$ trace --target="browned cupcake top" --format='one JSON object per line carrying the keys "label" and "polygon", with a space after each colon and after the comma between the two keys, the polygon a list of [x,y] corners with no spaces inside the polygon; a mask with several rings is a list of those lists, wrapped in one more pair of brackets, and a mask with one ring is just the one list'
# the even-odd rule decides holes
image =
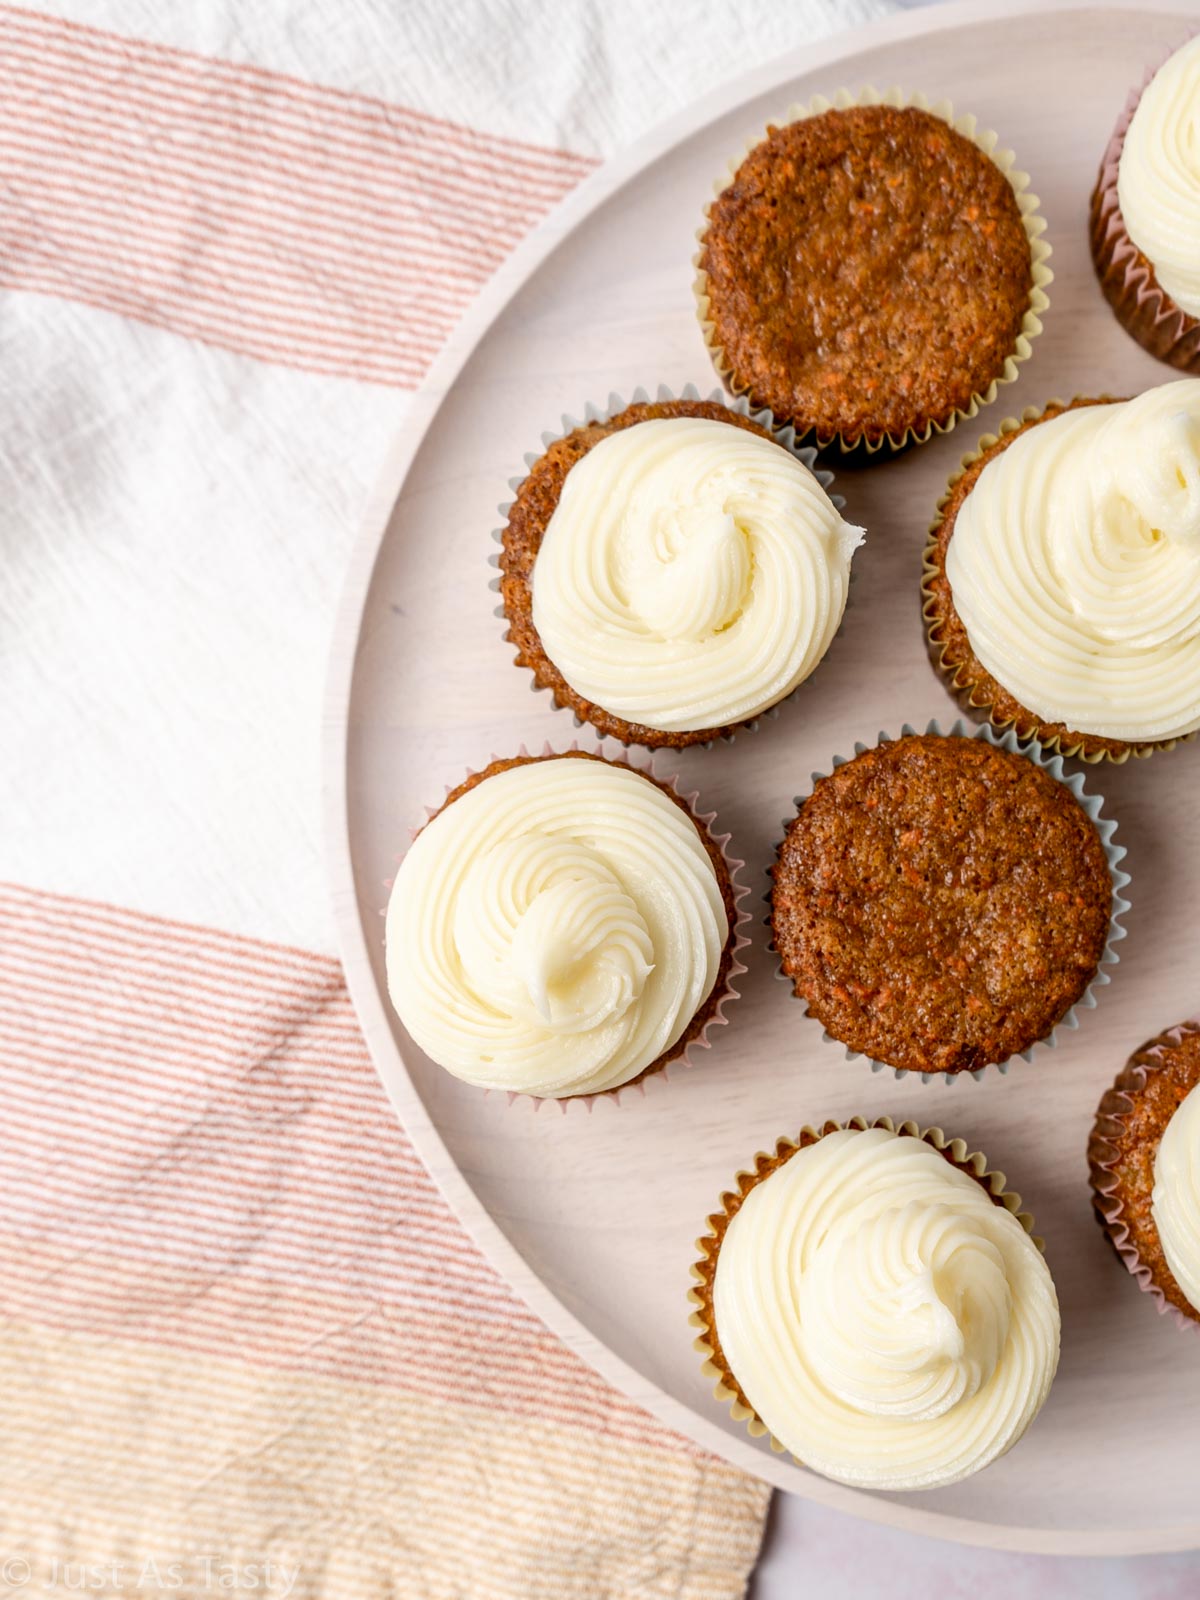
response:
{"label": "browned cupcake top", "polygon": [[801,430],[875,442],[946,420],[999,377],[1015,348],[1032,290],[1031,250],[1016,196],[1006,176],[979,147],[930,112],[876,105],[834,110],[769,130],[712,205],[699,263],[707,275],[714,344],[725,352],[736,385]]}
{"label": "browned cupcake top", "polygon": [[1097,1193],[1097,1208],[1110,1234],[1128,1230],[1127,1245],[1136,1251],[1140,1264],[1149,1270],[1150,1281],[1173,1307],[1200,1322],[1200,1312],[1189,1303],[1166,1262],[1151,1206],[1157,1150],[1169,1122],[1184,1099],[1200,1081],[1200,1025],[1190,1021],[1150,1041],[1138,1051],[1101,1102],[1089,1149],[1092,1184]]}
{"label": "browned cupcake top", "polygon": [[1027,759],[975,739],[915,734],[871,749],[819,781],[785,834],[774,870],[772,928],[783,971],[829,1033],[852,1049],[904,1070],[956,1073],[1003,1061],[1048,1035],[1093,978],[1104,950],[1112,907],[1112,883],[1100,835],[1069,789]]}

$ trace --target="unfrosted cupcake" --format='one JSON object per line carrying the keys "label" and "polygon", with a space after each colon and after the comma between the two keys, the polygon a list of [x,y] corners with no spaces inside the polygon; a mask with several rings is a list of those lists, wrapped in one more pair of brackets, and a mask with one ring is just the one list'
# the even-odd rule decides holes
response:
{"label": "unfrosted cupcake", "polygon": [[789,109],[786,120],[770,126],[720,184],[699,234],[696,293],[702,329],[718,372],[729,387],[794,425],[798,435],[870,450],[928,438],[994,398],[996,384],[1010,380],[1041,325],[1049,252],[1026,176],[1013,171],[1012,153],[996,149],[996,136],[977,131],[974,117],[955,118],[951,107],[868,90],[856,101],[848,94]]}
{"label": "unfrosted cupcake", "polygon": [[1185,378],[1124,401],[1055,402],[985,439],[952,479],[931,530],[923,577],[924,613],[935,663],[970,707],[984,711],[991,722],[1088,760],[1125,758],[1169,746],[1200,728],[1200,381]]}
{"label": "unfrosted cupcake", "polygon": [[771,928],[782,974],[833,1039],[876,1063],[904,1071],[955,1075],[1002,1063],[1047,1037],[1093,983],[1106,950],[1114,904],[1113,878],[1099,830],[1069,787],[1026,757],[982,740],[927,732],[882,742],[818,779],[789,824],[772,869]]}
{"label": "unfrosted cupcake", "polygon": [[706,742],[747,724],[788,696],[818,665],[836,633],[846,604],[851,560],[864,532],[845,523],[816,475],[762,424],[718,402],[685,399],[629,404],[604,420],[585,423],[549,445],[518,487],[502,536],[500,593],[518,663],[581,720],[626,744],[675,748]]}
{"label": "unfrosted cupcake", "polygon": [[716,1393],[755,1434],[767,1433],[802,1464],[838,1481],[867,1489],[906,1491],[946,1486],[976,1473],[1015,1445],[1038,1414],[1058,1367],[1060,1322],[1055,1286],[1019,1201],[981,1155],[931,1129],[856,1118],[843,1127],[832,1122],[781,1141],[723,1195],[693,1270],[692,1321],[708,1375],[719,1379]]}
{"label": "unfrosted cupcake", "polygon": [[385,921],[387,981],[392,1004],[417,1044],[452,1075],[480,1087],[557,1100],[608,1092],[637,1081],[680,1057],[722,1013],[735,963],[738,888],[720,842],[675,792],[649,774],[587,752],[495,761],[454,790],[412,843],[395,879]]}
{"label": "unfrosted cupcake", "polygon": [[1089,1164],[1097,1214],[1127,1268],[1164,1311],[1171,1306],[1181,1321],[1200,1326],[1200,1024],[1188,1021],[1149,1041],[1132,1058],[1102,1099],[1089,1145]]}
{"label": "unfrosted cupcake", "polygon": [[1093,260],[1104,292],[1121,324],[1149,353],[1183,370],[1200,374],[1200,39],[1198,35],[1177,49],[1130,98],[1106,150],[1091,204],[1090,229]]}

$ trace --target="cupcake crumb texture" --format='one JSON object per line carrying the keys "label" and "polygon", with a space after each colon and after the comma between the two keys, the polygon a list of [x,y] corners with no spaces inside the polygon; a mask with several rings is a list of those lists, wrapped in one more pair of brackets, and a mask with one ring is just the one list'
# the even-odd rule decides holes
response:
{"label": "cupcake crumb texture", "polygon": [[1033,289],[1031,247],[1014,190],[1003,172],[975,143],[932,114],[913,107],[867,105],[829,111],[776,128],[748,153],[731,182],[712,203],[699,264],[707,281],[713,344],[723,352],[735,385],[800,430],[874,443],[945,422],[1000,377],[1017,344]]}
{"label": "cupcake crumb texture", "polygon": [[851,1049],[899,1069],[954,1074],[1000,1063],[1046,1037],[1090,985],[1104,951],[1112,909],[1112,880],[1098,832],[1069,789],[1023,757],[975,739],[914,734],[866,751],[819,781],[786,832],[774,870],[772,926],[783,972],[830,1034]]}

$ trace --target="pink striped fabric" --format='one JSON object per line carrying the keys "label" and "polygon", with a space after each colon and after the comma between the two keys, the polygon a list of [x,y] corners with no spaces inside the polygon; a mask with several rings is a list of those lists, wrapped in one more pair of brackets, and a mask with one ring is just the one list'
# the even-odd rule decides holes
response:
{"label": "pink striped fabric", "polygon": [[399,1127],[374,1073],[335,960],[8,885],[0,893],[0,1168],[6,1174],[2,1216],[9,1242],[0,1279],[0,1311],[28,1322],[227,1355],[231,1328],[241,1359],[376,1383],[403,1382],[433,1396],[570,1422],[661,1449],[697,1453],[617,1394],[548,1333],[483,1259],[440,1197]]}
{"label": "pink striped fabric", "polygon": [[[546,1330],[480,1255],[438,1194],[395,1119],[374,1073],[335,959],[10,883],[0,900],[0,1588],[102,1588],[55,1574],[184,1561],[183,1600],[212,1591],[196,1560],[204,1554],[287,1566],[286,1600],[593,1600],[596,1595],[739,1600],[762,1538],[768,1490],[673,1434],[609,1387]],[[276,603],[303,629],[327,544],[329,462],[288,501],[295,447],[273,405],[304,407],[316,385],[205,358],[188,340],[295,371],[412,389],[463,309],[521,236],[593,167],[590,159],[480,132],[385,101],[39,14],[0,1],[0,288],[50,298],[17,302],[22,335],[48,354],[35,412],[69,450],[22,444],[19,483],[44,482],[52,515],[27,527],[29,616],[51,595],[42,572],[72,584],[57,532],[99,529],[105,592],[80,597],[118,629],[140,586],[162,582],[133,551],[175,462],[156,459],[157,488],[140,499],[148,420],[162,402],[164,456],[196,444],[188,503],[169,507],[175,551],[200,549],[213,521],[230,521],[258,558],[240,599]],[[207,830],[210,819],[180,781],[150,790],[145,825]],[[222,610],[217,633],[248,680],[277,645],[299,648],[286,627],[252,647]],[[269,528],[241,503],[266,451],[278,451]],[[354,418],[393,412],[396,397],[345,388],[339,397]],[[188,606],[226,605],[228,574],[186,590]],[[156,696],[135,694],[140,738],[154,748]],[[340,417],[326,449],[339,468],[354,427]],[[102,698],[124,710],[130,697],[107,691],[76,702],[89,724]],[[51,681],[60,671],[58,646],[28,653]],[[151,342],[113,319],[142,322],[180,337]],[[70,741],[69,717],[44,717],[48,738]],[[160,710],[175,722],[180,696],[164,691]],[[94,387],[70,381],[82,352]],[[69,314],[57,299],[112,315]]]}
{"label": "pink striped fabric", "polygon": [[[336,961],[305,952],[8,884],[0,887],[0,1505],[0,1583],[117,1592],[153,1562],[184,1576],[168,1588],[188,1600],[213,1588],[202,1558],[217,1557],[245,1575],[275,1561],[274,1593],[298,1600],[592,1600],[600,1594],[703,1600],[739,1600],[760,1542],[768,1490],[680,1439],[603,1383],[530,1314],[471,1244],[415,1156],[377,1084]],[[119,1564],[126,1577],[113,1589],[99,1578]]]}
{"label": "pink striped fabric", "polygon": [[414,388],[460,313],[513,246],[594,164],[587,158],[489,136],[378,100],[0,5],[0,285],[70,298],[258,359],[312,372]]}

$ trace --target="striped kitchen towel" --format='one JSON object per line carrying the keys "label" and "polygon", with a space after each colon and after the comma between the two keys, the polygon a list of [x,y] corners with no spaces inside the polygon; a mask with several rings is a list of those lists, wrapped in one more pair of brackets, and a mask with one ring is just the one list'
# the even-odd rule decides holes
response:
{"label": "striped kitchen towel", "polygon": [[281,1597],[566,1600],[635,1596],[704,1600],[741,1596],[761,1539],[767,1489],[680,1439],[609,1388],[539,1324],[482,1258],[439,1196],[396,1123],[369,1061],[336,960],[57,895],[11,887],[0,892],[0,1171],[0,1589],[204,1592],[259,1587]]}
{"label": "striped kitchen towel", "polygon": [[4,128],[4,282],[11,288],[57,294],[246,355],[315,373],[413,387],[470,300],[517,241],[596,164],[588,158],[480,133],[377,99],[44,17],[0,5],[0,115]]}

